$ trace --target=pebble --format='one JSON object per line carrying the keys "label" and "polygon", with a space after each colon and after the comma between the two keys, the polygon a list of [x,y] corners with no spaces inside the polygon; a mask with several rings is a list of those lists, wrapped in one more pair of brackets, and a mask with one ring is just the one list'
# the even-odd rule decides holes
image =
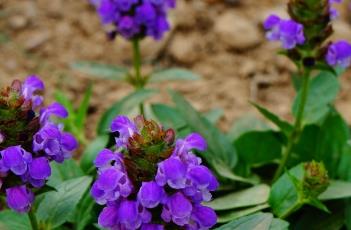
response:
{"label": "pebble", "polygon": [[239,50],[244,50],[252,48],[260,44],[262,36],[259,30],[257,25],[249,19],[239,15],[234,11],[228,11],[218,17],[215,25],[214,30],[218,37],[220,42],[223,42],[227,47],[227,48]]}

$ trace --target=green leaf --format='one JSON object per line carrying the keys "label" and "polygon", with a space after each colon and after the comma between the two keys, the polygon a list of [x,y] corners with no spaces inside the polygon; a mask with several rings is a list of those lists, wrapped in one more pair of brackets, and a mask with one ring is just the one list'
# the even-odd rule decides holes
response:
{"label": "green leaf", "polygon": [[180,68],[169,68],[171,69],[167,69],[155,72],[150,75],[150,77],[149,81],[154,83],[157,82],[169,81],[186,80],[199,80],[200,78],[200,76],[188,70]]}
{"label": "green leaf", "polygon": [[69,159],[62,162],[64,163],[59,164],[55,162],[51,162],[51,168],[52,172],[48,182],[47,184],[50,186],[55,187],[62,183],[64,181],[74,178],[80,177],[84,175],[84,173],[73,159]]}
{"label": "green leaf", "polygon": [[98,135],[106,134],[108,131],[112,121],[117,115],[121,114],[125,114],[129,113],[132,109],[152,96],[159,91],[155,90],[147,89],[141,89],[130,94],[111,106],[103,115],[99,123],[97,131]]}
{"label": "green leaf", "polygon": [[218,174],[220,176],[224,178],[229,179],[233,181],[243,182],[244,183],[252,184],[254,185],[259,183],[259,178],[246,178],[237,175],[225,164],[221,162],[218,162],[213,164],[213,167]]}
{"label": "green leaf", "polygon": [[27,215],[28,214],[20,214],[15,212],[11,210],[5,210],[0,212],[0,229],[3,230],[32,230],[32,228],[30,224],[30,221]]}
{"label": "green leaf", "polygon": [[278,133],[271,131],[252,131],[242,135],[234,142],[237,152],[241,159],[251,166],[257,166],[267,163],[272,162],[272,161],[281,157],[282,144],[279,140],[280,138]]}
{"label": "green leaf", "polygon": [[237,192],[234,192],[221,197],[217,198],[210,202],[205,205],[209,206],[215,210],[227,210],[237,208],[247,207],[262,204],[268,201],[269,191],[270,193],[270,188],[268,185],[262,184]]}
{"label": "green leaf", "polygon": [[80,130],[83,128],[85,123],[88,111],[90,100],[92,93],[92,86],[91,83],[85,91],[83,99],[77,111],[75,119],[76,125]]}
{"label": "green leaf", "polygon": [[86,173],[88,173],[93,169],[94,169],[93,163],[98,153],[107,146],[109,140],[109,136],[107,135],[103,135],[96,137],[96,139],[91,142],[86,148],[82,155],[81,161],[80,162],[80,166],[82,170]]}
{"label": "green leaf", "polygon": [[341,115],[334,111],[329,114],[329,115],[324,122],[321,127],[321,131],[318,136],[318,140],[316,144],[316,152],[314,158],[319,161],[323,161],[329,173],[329,176],[333,178],[337,172],[340,160],[345,146],[347,142],[350,138],[350,132],[347,124],[341,116]]}
{"label": "green leaf", "polygon": [[272,221],[271,225],[270,226],[269,230],[288,230],[289,228],[289,222],[282,220],[283,219],[274,218]]}
{"label": "green leaf", "polygon": [[261,114],[276,125],[286,136],[289,136],[293,129],[292,125],[286,121],[281,120],[278,116],[274,114],[265,108],[259,105],[252,102],[251,104],[256,107]]}
{"label": "green leaf", "polygon": [[258,213],[252,215],[246,216],[233,221],[218,228],[215,229],[217,230],[265,230],[269,230],[273,220],[273,215],[269,213]]}
{"label": "green leaf", "polygon": [[[310,87],[304,113],[304,121],[303,119],[304,124],[311,124],[316,123],[321,120],[321,118],[325,117],[330,110],[330,104],[332,104],[336,97],[338,93],[340,88],[338,80],[334,75],[328,72],[322,72],[317,76],[310,81]],[[301,92],[299,92],[294,102],[292,110],[293,113],[296,117],[301,98]]]}
{"label": "green leaf", "polygon": [[351,182],[341,181],[337,181],[333,180],[329,182],[331,183],[330,184],[326,191],[319,195],[321,196],[317,197],[321,200],[330,200],[339,199],[350,198],[351,196]]}
{"label": "green leaf", "polygon": [[174,108],[167,105],[161,104],[154,104],[150,106],[154,114],[160,122],[163,125],[167,128],[173,128],[177,130],[183,128],[187,125],[186,121],[182,118],[180,113],[175,109]]}
{"label": "green leaf", "polygon": [[94,209],[94,208],[96,204],[94,200],[90,194],[89,190],[87,190],[83,197],[77,206],[75,212],[71,214],[70,222],[74,223],[75,227],[74,229],[77,230],[81,230],[88,229],[87,226],[95,221],[96,215],[98,215]]}
{"label": "green leaf", "polygon": [[223,109],[218,108],[214,108],[216,109],[213,109],[209,111],[204,115],[207,120],[213,124],[216,124],[224,114],[224,113]]}
{"label": "green leaf", "polygon": [[181,95],[171,90],[170,94],[176,106],[177,109],[190,128],[194,131],[199,133],[206,139],[208,143],[208,147],[209,151],[201,154],[208,162],[212,163],[212,165],[220,163],[227,166],[233,170],[237,162],[237,154],[235,149],[224,134],[217,128],[206,119],[199,114],[191,105],[191,104],[184,99]]}
{"label": "green leaf", "polygon": [[[329,212],[326,206],[318,200],[318,196],[325,190],[329,183],[325,179],[327,171],[325,169],[323,163],[310,162],[312,163],[301,163],[283,174],[272,186],[271,192],[269,196],[269,203],[274,214],[281,218],[285,218],[302,207],[303,205],[308,204],[313,206],[326,212]],[[309,175],[313,174],[312,179]]]}
{"label": "green leaf", "polygon": [[247,115],[235,121],[233,125],[227,135],[229,139],[233,142],[242,135],[250,131],[264,131],[271,130],[271,128],[265,123],[254,116],[252,115]]}
{"label": "green leaf", "polygon": [[304,175],[304,164],[300,164],[293,168],[288,172],[283,174],[272,186],[271,191],[269,197],[269,203],[275,215],[279,217],[284,217],[290,214],[300,208],[303,204],[303,199],[302,182]]}
{"label": "green leaf", "polygon": [[103,64],[94,62],[84,61],[79,61],[71,64],[71,68],[74,70],[80,71],[80,72],[95,76],[96,77],[114,80],[124,80],[126,77],[128,73],[128,69],[126,68],[113,65]]}
{"label": "green leaf", "polygon": [[270,206],[267,204],[262,204],[256,206],[238,210],[230,211],[228,211],[222,214],[218,214],[218,223],[225,223],[239,218],[245,216],[255,213],[264,209],[268,208]]}
{"label": "green leaf", "polygon": [[68,220],[69,217],[75,209],[77,205],[81,199],[86,190],[89,188],[93,178],[86,176],[65,181],[56,187],[57,192],[52,192],[46,193],[44,199],[40,204],[37,211],[37,216],[38,220],[43,221],[50,224],[52,228],[58,227]]}

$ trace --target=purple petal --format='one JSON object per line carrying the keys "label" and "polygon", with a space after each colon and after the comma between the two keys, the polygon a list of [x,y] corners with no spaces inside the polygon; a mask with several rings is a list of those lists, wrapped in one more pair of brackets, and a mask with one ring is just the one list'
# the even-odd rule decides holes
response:
{"label": "purple petal", "polygon": [[112,228],[118,225],[118,208],[114,206],[108,206],[103,209],[98,218],[98,224],[103,227],[106,228]]}
{"label": "purple petal", "polygon": [[38,180],[44,180],[51,176],[51,168],[49,162],[45,157],[34,158],[30,165],[29,166],[29,173],[32,178]]}
{"label": "purple petal", "polygon": [[29,211],[31,205],[34,200],[34,194],[28,189],[27,189],[25,185],[14,187],[13,187],[6,189],[6,197],[7,205],[12,209],[20,213]]}
{"label": "purple petal", "polygon": [[151,181],[152,182],[143,182],[138,194],[138,201],[146,208],[155,208],[158,204],[162,202],[165,197],[165,193],[164,189],[155,182]]}
{"label": "purple petal", "polygon": [[62,118],[66,118],[68,115],[68,113],[64,106],[56,102],[52,103],[52,104],[45,108],[40,111],[40,123],[43,124],[49,120],[51,116],[56,116]]}
{"label": "purple petal", "polygon": [[193,219],[197,222],[199,229],[209,229],[215,225],[217,221],[217,216],[213,209],[210,208],[205,206],[199,205],[198,205],[194,207],[192,215],[192,219]]}

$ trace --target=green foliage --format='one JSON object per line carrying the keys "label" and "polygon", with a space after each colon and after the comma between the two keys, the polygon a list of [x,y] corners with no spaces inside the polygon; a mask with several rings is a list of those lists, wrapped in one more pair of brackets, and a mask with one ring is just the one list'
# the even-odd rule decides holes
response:
{"label": "green foliage", "polygon": [[55,187],[57,191],[53,191],[45,194],[45,197],[39,205],[37,212],[37,216],[38,220],[45,223],[53,228],[57,227],[61,225],[68,220],[69,217],[74,211],[82,197],[89,187],[91,183],[92,178],[85,176],[77,178],[68,180],[60,184]]}
{"label": "green foliage", "polygon": [[107,135],[102,135],[97,137],[96,138],[96,139],[91,142],[86,148],[81,158],[80,165],[81,169],[86,173],[91,173],[94,169],[95,168],[93,164],[94,161],[99,152],[107,146],[109,140],[109,136]]}
{"label": "green foliage", "polygon": [[237,157],[235,149],[230,143],[226,136],[222,134],[219,130],[199,113],[179,94],[173,91],[170,93],[175,104],[176,104],[176,108],[188,125],[192,130],[198,132],[205,137],[208,143],[209,151],[203,154],[204,158],[210,162],[210,163],[215,164],[217,161],[227,165],[229,169],[230,168],[234,168],[237,162]]}
{"label": "green foliage", "polygon": [[235,140],[234,144],[237,150],[239,156],[244,162],[250,166],[257,166],[265,164],[273,161],[280,158],[281,156],[282,143],[280,141],[281,138],[277,132],[271,131],[250,131],[252,132],[247,132],[239,137],[239,138]]}
{"label": "green foliage", "polygon": [[[335,99],[338,93],[340,88],[338,80],[332,73],[328,72],[322,72],[310,81],[310,87],[307,101],[303,117],[304,124],[311,124],[318,123],[321,119],[325,117],[331,109],[331,106]],[[296,117],[301,98],[301,90],[300,90],[294,102],[292,109],[293,113]]]}
{"label": "green foliage", "polygon": [[[273,213],[279,217],[284,218],[288,216],[299,209],[305,204],[309,204],[325,211],[328,211],[326,207],[317,199],[318,195],[326,189],[324,187],[328,185],[324,178],[325,178],[325,175],[317,175],[317,181],[309,181],[309,170],[307,164],[301,163],[288,171],[275,182],[272,186],[271,192],[269,198],[269,203],[272,209]],[[316,173],[319,170],[323,173],[323,169],[315,169],[312,169],[312,173]],[[321,183],[321,189],[319,188]],[[317,166],[318,167],[324,167],[322,166]]]}
{"label": "green foliage", "polygon": [[3,230],[32,230],[28,216],[25,214],[19,214],[13,211],[9,210],[5,210],[0,212],[0,229]]}
{"label": "green foliage", "polygon": [[137,105],[143,102],[152,96],[158,91],[156,90],[146,89],[142,89],[134,92],[123,98],[111,106],[102,116],[98,125],[97,131],[98,135],[102,135],[108,133],[109,128],[112,121],[117,115],[130,113]]}
{"label": "green foliage", "polygon": [[67,110],[69,115],[66,119],[62,119],[62,123],[65,125],[65,129],[69,132],[73,134],[79,141],[80,143],[85,145],[87,141],[86,142],[85,131],[85,126],[86,120],[88,113],[89,105],[92,94],[92,85],[89,85],[87,89],[86,89],[82,100],[79,106],[78,106],[76,110],[73,104],[65,94],[60,91],[56,91],[55,96],[56,100],[63,105],[64,105]]}
{"label": "green foliage", "polygon": [[81,72],[95,77],[108,79],[113,80],[122,80],[126,79],[128,73],[128,69],[123,67],[112,65],[98,63],[94,62],[84,61],[78,61],[71,64],[71,68],[74,70],[80,71]]}
{"label": "green foliage", "polygon": [[258,213],[253,215],[245,216],[233,221],[218,228],[215,229],[218,230],[245,230],[249,229],[256,230],[287,230],[290,224],[285,221],[277,219],[275,219],[271,213]]}
{"label": "green foliage", "polygon": [[259,104],[252,103],[258,110],[262,115],[273,123],[287,136],[291,133],[293,128],[291,124],[279,118],[279,117],[263,107],[258,105]]}
{"label": "green foliage", "polygon": [[199,80],[200,78],[200,76],[188,70],[180,68],[168,68],[170,69],[159,70],[161,71],[156,71],[149,76],[149,82],[155,83],[156,82],[170,81],[179,80],[184,80],[188,81]]}
{"label": "green foliage", "polygon": [[262,184],[244,190],[231,193],[230,193],[226,195],[215,199],[207,204],[207,205],[211,207],[215,210],[221,211],[222,210],[227,210],[258,205],[265,204],[268,200],[269,193],[270,191],[270,187],[264,184]]}

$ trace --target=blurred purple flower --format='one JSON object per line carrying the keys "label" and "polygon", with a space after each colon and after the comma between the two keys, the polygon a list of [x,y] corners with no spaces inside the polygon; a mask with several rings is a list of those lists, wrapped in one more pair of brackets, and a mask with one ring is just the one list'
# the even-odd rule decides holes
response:
{"label": "blurred purple flower", "polygon": [[40,122],[43,126],[52,116],[55,116],[61,118],[66,118],[68,115],[68,113],[64,106],[56,102],[53,103],[40,111]]}
{"label": "blurred purple flower", "polygon": [[164,221],[168,222],[172,221],[176,224],[180,226],[183,226],[190,222],[189,221],[191,216],[192,209],[193,207],[191,203],[181,192],[177,192],[168,198],[166,203],[163,207],[162,213],[161,216]]}
{"label": "blurred purple flower", "polygon": [[117,147],[126,147],[129,137],[131,137],[137,130],[137,128],[135,124],[129,120],[129,118],[125,116],[118,116],[117,118],[113,120],[110,128],[112,133],[116,133],[117,131],[117,135],[115,135],[115,138]]}
{"label": "blurred purple flower", "polygon": [[303,31],[303,25],[296,22],[292,20],[288,20],[280,19],[278,16],[274,15],[270,15],[266,20],[264,23],[264,29],[267,30],[266,36],[268,40],[273,41],[281,41],[283,48],[288,49],[292,49],[296,47],[296,45],[300,45],[304,44],[305,40],[304,34]]}
{"label": "blurred purple flower", "polygon": [[351,62],[351,45],[346,41],[342,40],[331,44],[328,48],[328,50],[326,56],[326,61],[329,65],[334,66],[339,66],[343,68],[346,68],[350,66]]}
{"label": "blurred purple flower", "polygon": [[152,181],[150,182],[143,182],[138,194],[138,201],[146,208],[154,208],[161,203],[162,203],[166,196],[166,194],[163,188],[164,187],[159,186],[156,182]]}
{"label": "blurred purple flower", "polygon": [[28,76],[23,83],[22,88],[22,94],[26,101],[31,101],[33,109],[35,109],[42,105],[43,101],[43,97],[39,95],[37,95],[35,94],[42,91],[45,89],[44,84],[37,76],[34,75]]}
{"label": "blurred purple flower", "polygon": [[127,39],[142,38],[146,36],[150,36],[157,40],[162,38],[163,34],[170,28],[167,18],[167,13],[169,8],[175,8],[175,0],[110,0],[89,0],[95,7],[100,17],[103,24],[109,24],[113,27],[112,31],[109,31],[109,34],[114,34],[116,33]]}

